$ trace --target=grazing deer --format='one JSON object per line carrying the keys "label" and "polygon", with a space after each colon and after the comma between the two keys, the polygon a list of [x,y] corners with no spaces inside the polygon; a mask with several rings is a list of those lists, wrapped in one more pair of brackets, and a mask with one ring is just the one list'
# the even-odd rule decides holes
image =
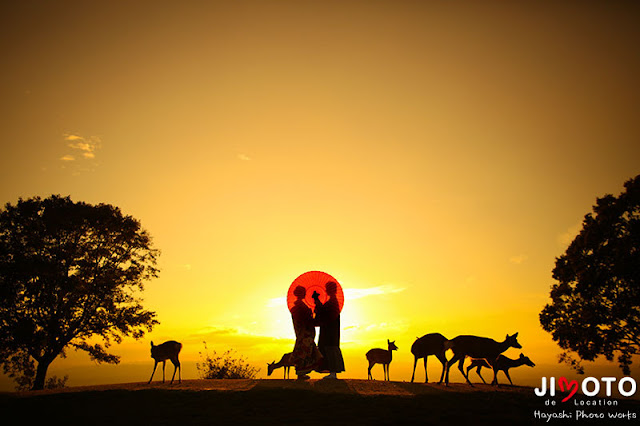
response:
{"label": "grazing deer", "polygon": [[392,351],[398,349],[394,342],[387,340],[388,344],[388,350],[377,348],[369,350],[366,354],[366,357],[369,363],[368,370],[368,379],[373,380],[371,372],[372,367],[377,363],[382,364],[386,382],[390,380],[389,375],[389,365],[392,360]]}
{"label": "grazing deer", "polygon": [[[518,348],[518,349],[523,347],[518,343],[517,338],[518,332],[511,336],[507,335],[503,342],[497,342],[492,339],[474,336],[464,335],[458,336],[444,344],[446,350],[451,349],[454,355],[447,364],[445,382],[447,386],[449,382],[449,372],[452,365],[458,361],[458,367],[469,385],[473,386],[463,368],[465,359],[467,356],[471,358],[481,358],[487,360],[490,365],[497,359],[500,354],[511,347]],[[496,372],[494,369],[494,381]]]}
{"label": "grazing deer", "polygon": [[425,383],[428,383],[427,368],[427,357],[434,354],[442,364],[442,372],[440,380],[438,383],[442,383],[444,377],[447,361],[445,354],[444,344],[447,340],[444,336],[438,333],[431,333],[418,338],[413,344],[411,348],[411,352],[414,356],[414,361],[413,372],[411,382],[413,382],[415,377],[415,371],[418,359],[423,358],[424,359],[425,379]]}
{"label": "grazing deer", "polygon": [[268,371],[267,375],[270,376],[274,370],[284,366],[284,380],[289,378],[290,367],[295,366],[292,355],[294,354],[290,352],[283,355],[278,363],[273,362],[268,364],[267,372]]}
{"label": "grazing deer", "polygon": [[511,385],[513,385],[513,383],[508,372],[510,368],[518,367],[522,365],[526,365],[530,367],[535,367],[535,364],[527,357],[521,353],[519,359],[511,359],[503,355],[499,355],[492,366],[484,359],[474,359],[471,364],[467,369],[467,377],[471,368],[476,367],[476,371],[484,383],[486,383],[480,373],[482,367],[488,367],[493,369],[496,374],[492,383],[493,385],[498,385],[497,378],[497,372],[503,371],[508,379]]}
{"label": "grazing deer", "polygon": [[178,355],[182,348],[182,344],[176,341],[168,341],[156,346],[151,341],[151,356],[155,361],[153,371],[148,383],[151,383],[159,361],[163,363],[163,384],[165,381],[165,372],[166,360],[170,360],[174,366],[174,372],[171,380],[171,384],[173,383],[177,369],[180,370],[179,375],[179,383],[181,383],[181,368]]}

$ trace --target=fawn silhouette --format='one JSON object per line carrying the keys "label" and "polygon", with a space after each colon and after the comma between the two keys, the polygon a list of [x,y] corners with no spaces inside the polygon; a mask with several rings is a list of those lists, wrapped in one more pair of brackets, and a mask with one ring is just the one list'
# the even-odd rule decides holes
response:
{"label": "fawn silhouette", "polygon": [[171,380],[171,384],[173,383],[177,369],[179,372],[179,383],[181,383],[181,368],[178,355],[182,348],[182,344],[176,341],[168,341],[156,346],[151,340],[151,356],[155,361],[155,362],[151,377],[147,383],[151,383],[159,361],[163,363],[163,384],[165,381],[165,372],[166,360],[170,360],[174,366],[174,372]]}
{"label": "fawn silhouette", "polygon": [[368,379],[373,380],[371,372],[372,367],[377,363],[382,364],[385,378],[386,381],[389,381],[389,365],[392,360],[392,351],[398,349],[394,342],[387,340],[388,346],[388,350],[377,348],[371,349],[366,353],[366,357],[369,363],[368,370]]}
{"label": "fawn silhouette", "polygon": [[[463,368],[465,357],[486,359],[490,364],[494,362],[499,355],[511,347],[519,349],[523,347],[518,343],[517,338],[518,332],[511,336],[507,335],[503,342],[497,342],[492,339],[481,337],[465,335],[458,336],[444,343],[445,349],[451,349],[454,355],[447,364],[445,379],[445,384],[448,385],[449,381],[449,370],[454,363],[458,361],[458,368],[466,380],[469,385],[473,386]],[[494,381],[496,372],[494,369]]]}
{"label": "fawn silhouette", "polygon": [[413,344],[411,348],[411,352],[414,356],[413,374],[410,382],[414,382],[416,366],[418,359],[422,358],[424,359],[425,383],[428,383],[427,366],[427,358],[431,355],[435,355],[442,365],[442,372],[439,383],[442,383],[444,377],[447,361],[445,354],[445,349],[444,345],[447,340],[442,334],[436,333],[430,333],[418,338]]}
{"label": "fawn silhouette", "polygon": [[508,379],[511,385],[513,385],[513,383],[508,372],[509,369],[523,365],[526,365],[530,367],[535,367],[535,364],[527,357],[521,353],[519,358],[515,359],[511,359],[503,355],[499,355],[491,366],[485,359],[473,359],[471,363],[467,368],[467,377],[472,368],[476,367],[476,372],[486,385],[486,382],[480,373],[482,368],[486,367],[494,369],[495,375],[492,384],[498,385],[497,374],[499,371],[503,371]]}
{"label": "fawn silhouette", "polygon": [[278,363],[273,362],[268,364],[267,371],[267,375],[270,376],[274,370],[279,368],[284,367],[284,379],[289,379],[290,366],[295,366],[295,362],[293,360],[293,353],[291,352],[283,355]]}

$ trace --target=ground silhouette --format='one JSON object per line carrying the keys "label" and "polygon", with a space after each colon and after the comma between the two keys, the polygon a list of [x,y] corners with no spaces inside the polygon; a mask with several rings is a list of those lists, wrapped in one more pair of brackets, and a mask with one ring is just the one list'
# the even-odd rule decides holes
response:
{"label": "ground silhouette", "polygon": [[[303,381],[291,380],[241,380],[185,380],[180,384],[142,383],[70,388],[32,392],[0,394],[0,409],[6,418],[17,419],[26,424],[63,422],[67,425],[83,424],[102,425],[177,424],[186,425],[235,424],[286,424],[317,425],[326,424],[349,425],[413,424],[430,425],[469,424],[480,425],[540,424],[546,421],[534,418],[535,410],[551,411],[530,387],[477,385],[473,388],[465,384],[451,383],[449,387],[433,384],[360,380],[317,380]],[[640,401],[622,400],[616,410],[633,412],[640,416]],[[570,412],[576,408],[565,406]]]}

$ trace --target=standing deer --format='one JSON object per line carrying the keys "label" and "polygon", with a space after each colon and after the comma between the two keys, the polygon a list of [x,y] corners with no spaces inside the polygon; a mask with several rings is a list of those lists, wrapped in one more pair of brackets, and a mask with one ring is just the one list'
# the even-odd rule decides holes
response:
{"label": "standing deer", "polygon": [[166,360],[170,360],[174,366],[174,372],[171,380],[171,384],[173,383],[177,369],[180,370],[179,375],[179,383],[181,383],[181,368],[178,355],[182,348],[182,344],[176,341],[168,341],[156,346],[151,341],[151,356],[155,361],[155,362],[151,377],[148,383],[151,383],[159,361],[163,363],[163,384],[165,381],[165,372]]}
{"label": "standing deer", "polygon": [[434,354],[442,364],[442,372],[440,380],[438,383],[442,383],[444,376],[447,362],[444,345],[447,340],[444,336],[438,333],[431,333],[418,338],[413,344],[411,348],[411,352],[414,356],[414,361],[413,372],[411,382],[413,382],[415,377],[415,371],[418,359],[422,358],[424,359],[425,379],[425,383],[428,383],[427,368],[427,357]]}
{"label": "standing deer", "polygon": [[284,366],[284,379],[288,379],[289,375],[290,367],[295,366],[292,355],[294,354],[290,352],[283,355],[278,363],[273,362],[268,364],[267,372],[268,371],[267,375],[270,376],[274,370]]}
{"label": "standing deer", "polygon": [[[486,359],[491,365],[501,353],[512,347],[519,349],[523,347],[518,343],[517,338],[518,332],[511,336],[507,335],[503,342],[497,342],[492,339],[481,337],[465,335],[458,336],[444,344],[446,350],[451,349],[454,355],[447,364],[445,382],[447,386],[449,382],[449,375],[450,367],[456,362],[458,362],[458,367],[469,385],[473,386],[463,368],[466,357]],[[494,381],[496,372],[494,369]]]}
{"label": "standing deer", "polygon": [[480,373],[482,368],[484,367],[492,369],[494,368],[484,359],[477,359],[471,358],[471,364],[466,368],[467,376],[467,378],[471,369],[476,368],[476,372],[477,374],[481,379],[484,384],[486,384],[486,382]]}
{"label": "standing deer", "polygon": [[484,359],[473,359],[471,365],[467,369],[467,376],[472,368],[476,367],[476,372],[485,384],[487,384],[480,373],[482,367],[492,368],[496,374],[492,384],[498,385],[497,378],[497,372],[503,371],[512,385],[514,385],[509,375],[508,370],[511,368],[517,367],[522,365],[526,365],[530,367],[535,367],[535,364],[527,357],[521,353],[519,359],[511,359],[503,355],[499,355],[492,366]]}
{"label": "standing deer", "polygon": [[371,372],[372,367],[377,363],[382,364],[385,378],[386,382],[390,380],[389,375],[389,365],[392,360],[392,351],[398,349],[394,342],[387,340],[388,344],[388,350],[377,348],[369,350],[366,354],[366,357],[369,363],[368,370],[368,379],[373,380]]}

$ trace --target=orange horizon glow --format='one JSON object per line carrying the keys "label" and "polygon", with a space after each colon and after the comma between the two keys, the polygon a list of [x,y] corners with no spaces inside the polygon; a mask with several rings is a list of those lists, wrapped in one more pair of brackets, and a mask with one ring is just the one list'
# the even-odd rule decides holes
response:
{"label": "orange horizon glow", "polygon": [[[539,326],[538,315],[548,301],[554,263],[579,231],[597,196],[621,193],[625,181],[639,173],[640,131],[637,122],[640,64],[635,41],[640,37],[636,5],[516,3],[379,1],[305,2],[282,0],[196,3],[154,2],[65,2],[36,6],[12,2],[0,17],[5,59],[0,87],[3,94],[0,203],[16,203],[19,197],[70,195],[74,201],[112,204],[139,220],[160,251],[160,277],[145,284],[144,307],[156,312],[160,324],[140,341],[129,339],[108,349],[123,357],[120,366],[96,365],[82,352],[53,362],[48,376],[69,374],[68,385],[146,381],[152,370],[148,342],[181,341],[184,379],[197,378],[195,365],[205,345],[219,353],[231,348],[261,370],[259,377],[266,378],[266,364],[291,351],[295,338],[286,299],[289,285],[304,271],[323,271],[336,278],[344,290],[341,343],[348,378],[367,378],[366,351],[394,339],[399,348],[391,365],[391,380],[410,380],[414,360],[409,350],[416,338],[436,331],[450,338],[467,333],[500,340],[518,331],[523,350],[538,366],[513,370],[514,383],[536,385],[542,375],[573,374],[556,360],[562,351]],[[616,364],[598,361],[593,370],[620,376]],[[440,377],[440,363],[429,357],[429,381]],[[13,390],[13,383],[3,374],[0,390]],[[463,381],[458,371],[451,372],[451,381]],[[510,349],[504,354],[514,359],[521,352]],[[420,360],[415,376],[424,381]]]}

